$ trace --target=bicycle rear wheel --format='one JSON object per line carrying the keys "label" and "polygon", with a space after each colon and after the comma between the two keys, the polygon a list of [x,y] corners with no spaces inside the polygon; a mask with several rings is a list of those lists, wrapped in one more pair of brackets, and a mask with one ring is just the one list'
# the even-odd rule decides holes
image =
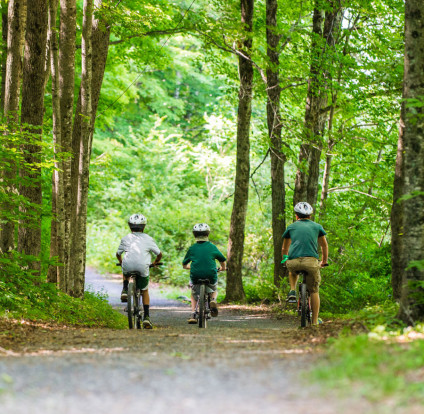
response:
{"label": "bicycle rear wheel", "polygon": [[306,327],[307,320],[308,304],[307,292],[307,288],[305,283],[300,284],[300,296],[301,316],[301,327]]}
{"label": "bicycle rear wheel", "polygon": [[206,300],[206,294],[205,289],[206,291],[206,286],[203,284],[200,285],[199,302],[199,315],[198,324],[199,328],[206,328]]}
{"label": "bicycle rear wheel", "polygon": [[136,309],[136,325],[137,329],[141,329],[142,313],[141,315],[140,304],[140,293],[139,291],[135,294],[136,300],[135,304],[136,303],[137,304]]}
{"label": "bicycle rear wheel", "polygon": [[134,282],[130,282],[128,288],[128,293],[127,312],[129,329],[133,329],[135,325],[136,319],[136,317],[134,309],[136,305],[135,296],[136,298],[135,289],[135,284]]}

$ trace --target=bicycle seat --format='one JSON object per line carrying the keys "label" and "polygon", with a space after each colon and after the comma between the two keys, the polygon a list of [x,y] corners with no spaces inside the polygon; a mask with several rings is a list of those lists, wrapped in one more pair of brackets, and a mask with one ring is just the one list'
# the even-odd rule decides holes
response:
{"label": "bicycle seat", "polygon": [[306,275],[309,273],[305,270],[301,270],[294,272],[298,275]]}
{"label": "bicycle seat", "polygon": [[195,284],[210,284],[210,280],[208,279],[201,279],[197,280]]}

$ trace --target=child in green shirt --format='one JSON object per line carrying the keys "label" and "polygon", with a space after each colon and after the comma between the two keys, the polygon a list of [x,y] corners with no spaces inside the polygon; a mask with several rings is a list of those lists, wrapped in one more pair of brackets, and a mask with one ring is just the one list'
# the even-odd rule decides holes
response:
{"label": "child in green shirt", "polygon": [[212,316],[215,317],[219,314],[216,301],[217,293],[217,283],[218,279],[217,274],[216,260],[218,260],[221,266],[219,270],[222,271],[226,269],[226,258],[218,249],[215,245],[208,240],[210,228],[206,223],[198,223],[193,228],[193,232],[196,242],[188,250],[182,263],[184,269],[190,269],[191,302],[191,308],[193,313],[192,317],[188,319],[188,324],[193,324],[197,323],[195,311],[198,295],[199,295],[200,285],[195,283],[200,279],[209,279],[211,283],[206,286],[212,290],[210,307]]}

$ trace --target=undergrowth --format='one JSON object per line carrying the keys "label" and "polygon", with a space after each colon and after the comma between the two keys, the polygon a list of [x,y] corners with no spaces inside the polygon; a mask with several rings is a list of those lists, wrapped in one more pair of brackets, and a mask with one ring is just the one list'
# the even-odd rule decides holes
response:
{"label": "undergrowth", "polygon": [[82,299],[74,298],[58,290],[54,284],[42,282],[30,275],[22,275],[12,281],[0,277],[0,315],[4,317],[17,318],[22,318],[27,320],[53,322],[68,325],[113,328],[126,328],[126,318],[111,307],[108,303],[106,294],[86,291]]}
{"label": "undergrowth", "polygon": [[352,335],[347,328],[340,337],[329,339],[326,357],[307,375],[321,384],[324,389],[338,391],[343,394],[365,397],[372,402],[383,401],[388,398],[397,405],[415,405],[424,404],[424,325],[418,325],[413,328],[404,326],[396,318],[397,305],[385,306],[364,309],[355,319],[365,325],[369,330],[367,334]]}

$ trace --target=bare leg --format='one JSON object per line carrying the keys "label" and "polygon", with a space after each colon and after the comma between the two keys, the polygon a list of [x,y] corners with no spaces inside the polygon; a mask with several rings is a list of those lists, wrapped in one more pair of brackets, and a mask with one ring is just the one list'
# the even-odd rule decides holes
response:
{"label": "bare leg", "polygon": [[318,318],[320,306],[320,300],[319,293],[312,293],[311,296],[312,317],[312,323],[313,325],[317,325],[318,323]]}
{"label": "bare leg", "polygon": [[193,293],[191,293],[191,307],[193,314],[195,311],[195,310],[197,302],[195,299],[193,295]]}
{"label": "bare leg", "polygon": [[289,277],[290,289],[295,291],[298,279],[298,275],[291,272],[289,272]]}
{"label": "bare leg", "polygon": [[142,301],[143,305],[150,305],[150,299],[148,289],[144,290],[142,290],[141,293]]}
{"label": "bare leg", "polygon": [[217,291],[215,291],[210,294],[211,298],[211,302],[212,301],[216,302],[218,292],[217,294]]}

